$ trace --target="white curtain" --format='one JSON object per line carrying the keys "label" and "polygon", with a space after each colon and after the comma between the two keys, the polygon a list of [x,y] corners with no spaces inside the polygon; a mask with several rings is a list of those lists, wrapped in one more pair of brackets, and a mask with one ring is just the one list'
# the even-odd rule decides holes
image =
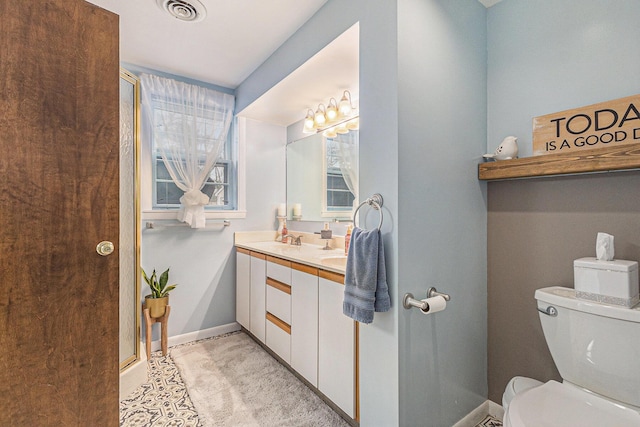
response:
{"label": "white curtain", "polygon": [[225,144],[232,119],[235,100],[234,96],[206,88],[148,74],[141,74],[143,105],[151,126],[154,144],[174,182],[185,194],[180,198],[181,205],[177,219],[188,224],[193,228],[201,228],[205,226],[205,217],[204,208],[209,202],[209,197],[200,191],[204,186],[214,167]]}
{"label": "white curtain", "polygon": [[358,147],[359,143],[359,131],[353,130],[346,134],[338,134],[336,138],[334,138],[338,143],[340,155],[340,169],[347,186],[355,198],[353,206],[356,207],[359,203],[359,198],[358,191],[359,187],[358,183],[359,177],[359,169],[358,165],[359,153]]}

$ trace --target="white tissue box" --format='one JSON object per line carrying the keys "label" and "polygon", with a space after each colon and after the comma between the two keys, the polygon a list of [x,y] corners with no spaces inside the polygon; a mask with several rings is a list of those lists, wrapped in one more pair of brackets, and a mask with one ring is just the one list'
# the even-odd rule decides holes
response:
{"label": "white tissue box", "polygon": [[576,291],[576,296],[579,298],[628,307],[632,307],[638,303],[640,289],[638,275],[638,262],[621,260],[604,261],[591,257],[574,260],[574,287]]}

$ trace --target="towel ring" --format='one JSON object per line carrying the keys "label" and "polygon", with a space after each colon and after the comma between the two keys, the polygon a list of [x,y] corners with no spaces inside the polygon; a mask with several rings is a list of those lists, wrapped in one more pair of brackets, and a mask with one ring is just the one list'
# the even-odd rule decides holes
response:
{"label": "towel ring", "polygon": [[379,224],[377,228],[380,230],[383,222],[383,211],[380,209],[383,205],[383,198],[379,193],[375,193],[374,195],[360,203],[356,209],[353,216],[353,224],[356,225],[356,218],[358,211],[363,205],[367,204],[377,210],[380,214],[380,219]]}

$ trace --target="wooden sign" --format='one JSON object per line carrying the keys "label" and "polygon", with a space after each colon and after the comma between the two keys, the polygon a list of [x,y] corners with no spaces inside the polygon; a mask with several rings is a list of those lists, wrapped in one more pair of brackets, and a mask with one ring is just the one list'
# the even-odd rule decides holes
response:
{"label": "wooden sign", "polygon": [[541,155],[557,153],[563,153],[585,149],[598,148],[623,144],[640,142],[640,94],[619,99],[533,118],[533,155]]}

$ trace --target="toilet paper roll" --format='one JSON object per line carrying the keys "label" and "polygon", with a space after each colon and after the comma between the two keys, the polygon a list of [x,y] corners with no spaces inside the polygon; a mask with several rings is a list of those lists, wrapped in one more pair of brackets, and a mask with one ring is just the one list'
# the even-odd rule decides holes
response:
{"label": "toilet paper roll", "polygon": [[427,310],[420,310],[424,314],[429,314],[438,312],[443,311],[446,307],[446,300],[441,296],[434,296],[436,297],[427,298],[420,301],[425,302],[429,305]]}

